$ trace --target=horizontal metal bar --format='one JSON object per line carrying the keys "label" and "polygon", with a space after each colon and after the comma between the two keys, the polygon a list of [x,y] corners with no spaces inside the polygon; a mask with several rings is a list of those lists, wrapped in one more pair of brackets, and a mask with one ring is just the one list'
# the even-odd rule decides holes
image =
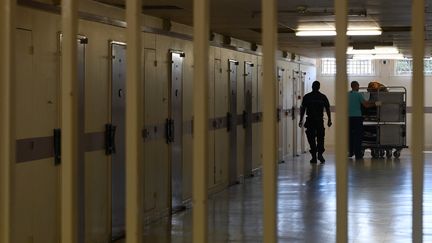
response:
{"label": "horizontal metal bar", "polygon": [[53,136],[47,137],[41,137],[22,139],[16,141],[16,163],[38,160],[43,159],[50,158],[54,156],[54,145]]}
{"label": "horizontal metal bar", "polygon": [[[16,157],[16,163],[29,162],[37,160],[45,159],[54,157],[54,141],[53,136],[49,136],[45,137],[39,137],[27,138],[16,140],[16,147],[15,151]],[[84,143],[84,152],[89,152],[101,150],[105,149],[105,132],[96,132],[94,133],[86,133],[84,137],[84,141],[79,141]]]}
{"label": "horizontal metal bar", "polygon": [[[425,106],[423,110],[423,113],[426,114],[431,114],[432,112],[432,106]],[[406,109],[406,113],[412,113],[413,109],[413,107],[411,106],[407,106]],[[336,110],[336,106],[330,106],[330,111],[334,113]]]}

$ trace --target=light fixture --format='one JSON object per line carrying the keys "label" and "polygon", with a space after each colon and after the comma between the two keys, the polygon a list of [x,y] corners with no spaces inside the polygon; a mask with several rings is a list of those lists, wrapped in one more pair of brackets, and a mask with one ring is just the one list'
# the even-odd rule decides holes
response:
{"label": "light fixture", "polygon": [[404,59],[404,58],[403,54],[398,53],[396,54],[354,54],[352,57],[352,59],[358,60],[362,60],[379,59]]}
{"label": "light fixture", "polygon": [[[333,30],[328,30],[330,29],[325,30],[321,29],[322,30],[316,29],[317,30],[311,29],[304,29],[296,31],[296,36],[335,36],[337,31]],[[348,29],[347,31],[347,35],[352,36],[364,36],[377,35],[381,35],[382,31],[379,29]]]}
{"label": "light fixture", "polygon": [[393,46],[375,46],[374,49],[355,49],[352,47],[348,47],[347,52],[347,54],[351,55],[351,54],[355,55],[356,54],[361,54],[365,55],[370,54],[398,54],[399,52],[398,48]]}
{"label": "light fixture", "polygon": [[336,35],[336,31],[334,30],[300,30],[296,32],[296,36],[334,36]]}
{"label": "light fixture", "polygon": [[348,30],[347,33],[348,36],[368,36],[381,35],[382,33],[382,31],[377,29],[375,30]]}

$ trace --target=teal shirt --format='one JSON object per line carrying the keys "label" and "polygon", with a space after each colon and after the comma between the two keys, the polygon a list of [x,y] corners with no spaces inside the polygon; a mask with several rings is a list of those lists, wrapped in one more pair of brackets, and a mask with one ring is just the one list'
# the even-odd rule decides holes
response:
{"label": "teal shirt", "polygon": [[358,92],[354,91],[350,91],[348,96],[349,98],[349,117],[361,117],[362,115],[361,107],[364,100],[365,100],[363,96]]}

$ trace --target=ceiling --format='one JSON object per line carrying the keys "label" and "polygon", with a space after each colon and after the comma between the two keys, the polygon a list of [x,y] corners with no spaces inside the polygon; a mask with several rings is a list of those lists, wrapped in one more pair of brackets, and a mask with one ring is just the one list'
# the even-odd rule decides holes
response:
{"label": "ceiling", "polygon": [[[305,25],[320,26],[334,26],[334,0],[297,0],[279,1],[278,13],[279,45],[281,50],[292,52],[311,57],[330,57],[334,55],[334,37],[301,37],[295,36],[295,30]],[[350,36],[349,41],[351,45],[362,47],[374,45],[392,45],[398,47],[403,55],[410,56],[411,9],[412,1],[408,0],[383,0],[379,1],[365,0],[350,0],[349,5],[349,26],[359,25],[378,26],[382,29],[382,36]],[[211,5],[211,31],[255,43],[261,44],[261,0],[212,0]],[[167,19],[192,26],[192,6],[193,0],[143,0],[143,13]],[[425,55],[430,56],[432,48],[432,0],[426,0],[425,12],[426,16],[426,43],[427,49]],[[124,7],[125,0],[95,0],[120,7]]]}

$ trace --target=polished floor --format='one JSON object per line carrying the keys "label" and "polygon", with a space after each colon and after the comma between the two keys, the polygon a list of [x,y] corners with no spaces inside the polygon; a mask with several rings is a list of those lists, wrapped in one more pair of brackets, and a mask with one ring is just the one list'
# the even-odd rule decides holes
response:
{"label": "polished floor", "polygon": [[[373,159],[367,154],[363,160],[346,159],[349,166],[349,242],[382,243],[411,242],[411,221],[412,200],[411,191],[411,158],[407,152],[403,152],[399,159]],[[335,169],[334,154],[326,153],[327,162],[323,165],[311,165],[307,154],[287,161],[279,165],[278,190],[278,232],[279,242],[336,242],[336,204]],[[209,242],[262,242],[263,225],[262,220],[263,213],[262,206],[262,179],[260,175],[248,179],[242,184],[234,186],[211,197],[209,201]],[[145,227],[145,242],[191,242],[191,209]],[[424,204],[424,242],[432,242],[432,154],[426,153],[425,172]]]}

